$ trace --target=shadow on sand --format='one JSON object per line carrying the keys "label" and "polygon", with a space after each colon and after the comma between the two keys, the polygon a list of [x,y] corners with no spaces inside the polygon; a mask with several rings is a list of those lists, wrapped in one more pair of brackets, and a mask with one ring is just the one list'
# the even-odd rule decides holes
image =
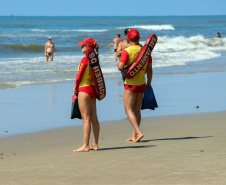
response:
{"label": "shadow on sand", "polygon": [[212,136],[204,136],[202,137],[188,137],[174,138],[165,138],[159,139],[145,140],[141,140],[141,142],[147,142],[154,141],[169,140],[178,140],[193,139],[198,139],[205,138],[214,137]]}
{"label": "shadow on sand", "polygon": [[145,148],[154,147],[157,145],[148,145],[144,146],[131,146],[117,147],[104,148],[100,148],[99,151],[104,150],[113,150],[126,149],[130,149],[141,148]]}
{"label": "shadow on sand", "polygon": [[[173,138],[164,138],[160,139],[146,140],[142,140],[138,143],[144,143],[153,141],[157,141],[172,140],[179,140],[194,139],[199,139],[212,137],[214,136],[204,136],[202,137],[189,137]],[[99,151],[104,150],[112,150],[127,149],[143,148],[155,147],[157,145],[144,145],[146,146],[142,145],[144,146],[132,146],[116,147],[104,148],[100,148]]]}

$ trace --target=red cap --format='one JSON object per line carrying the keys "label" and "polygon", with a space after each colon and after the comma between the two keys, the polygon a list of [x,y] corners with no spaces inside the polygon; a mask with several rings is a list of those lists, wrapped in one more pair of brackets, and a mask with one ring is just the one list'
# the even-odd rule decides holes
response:
{"label": "red cap", "polygon": [[96,41],[92,38],[87,38],[81,42],[78,42],[78,45],[86,45],[94,49],[94,47],[95,49],[97,45],[98,45]]}
{"label": "red cap", "polygon": [[132,40],[139,40],[140,38],[139,32],[137,30],[133,29],[132,31],[131,29],[127,35],[128,38]]}

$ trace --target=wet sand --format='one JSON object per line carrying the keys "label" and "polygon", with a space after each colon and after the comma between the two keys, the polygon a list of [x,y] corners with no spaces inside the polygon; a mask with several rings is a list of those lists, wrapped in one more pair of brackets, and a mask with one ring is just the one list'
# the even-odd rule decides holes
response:
{"label": "wet sand", "polygon": [[[16,89],[1,91],[0,92],[1,101],[0,99],[0,137],[11,136],[17,134],[30,133],[45,130],[54,129],[67,126],[75,126],[83,124],[80,120],[70,120],[72,90],[74,86],[74,82],[61,82],[59,83],[48,83],[24,86]],[[226,109],[226,86],[224,85],[226,80],[226,73],[198,73],[196,74],[191,74],[169,75],[165,74],[161,75],[154,75],[153,80],[153,87],[157,102],[159,106],[155,111],[145,110],[142,111],[142,117],[148,117],[168,115],[190,114],[225,111]],[[116,120],[121,120],[126,118],[123,103],[123,86],[121,77],[117,77],[113,78],[106,78],[106,83],[107,95],[105,99],[101,101],[97,101],[97,107],[98,119],[102,122]],[[195,108],[199,105],[199,109]],[[8,131],[8,133],[4,133],[4,131]]]}
{"label": "wet sand", "polygon": [[83,138],[81,126],[75,127],[69,127],[41,132],[18,135],[0,139],[0,184],[14,185],[47,184],[96,184],[100,185],[113,184],[144,184],[163,185],[161,184],[183,185],[187,184],[206,185],[210,184],[222,185],[226,183],[226,150],[225,146],[226,136],[226,112],[211,113],[155,117],[142,119],[141,128],[145,136],[140,143],[127,142],[126,140],[132,132],[132,128],[127,119],[116,121],[101,123],[101,131],[99,143],[100,150],[77,153],[71,151],[81,146]]}

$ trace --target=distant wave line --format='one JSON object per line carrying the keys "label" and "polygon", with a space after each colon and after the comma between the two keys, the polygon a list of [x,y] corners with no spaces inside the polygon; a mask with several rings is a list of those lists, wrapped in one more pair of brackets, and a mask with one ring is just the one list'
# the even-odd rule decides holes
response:
{"label": "distant wave line", "polygon": [[2,48],[5,49],[19,50],[22,51],[42,51],[45,46],[37,44],[25,44],[19,45],[21,44],[15,44],[11,45],[9,44],[5,44],[7,45],[3,45]]}
{"label": "distant wave line", "polygon": [[162,30],[175,30],[175,29],[172,25],[168,24],[169,25],[137,25],[124,27],[120,27],[117,29],[120,29],[133,28],[131,29],[136,28],[150,30],[159,30],[157,31]]}
{"label": "distant wave line", "polygon": [[31,31],[38,32],[105,32],[109,30],[104,29],[98,30],[84,29],[70,30],[51,30],[37,29],[31,29]]}

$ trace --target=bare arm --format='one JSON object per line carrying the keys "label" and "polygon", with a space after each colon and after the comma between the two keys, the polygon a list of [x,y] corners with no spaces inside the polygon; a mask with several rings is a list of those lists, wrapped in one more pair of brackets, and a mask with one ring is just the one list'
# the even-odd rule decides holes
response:
{"label": "bare arm", "polygon": [[99,55],[99,51],[98,53],[99,49],[99,45],[96,45],[96,55]]}
{"label": "bare arm", "polygon": [[125,63],[121,62],[119,62],[117,66],[119,71],[124,71],[127,66]]}
{"label": "bare arm", "polygon": [[53,48],[56,55],[56,53],[55,44],[53,42]]}
{"label": "bare arm", "polygon": [[119,71],[124,71],[127,66],[129,55],[127,51],[125,49],[122,53],[120,60],[117,66]]}
{"label": "bare arm", "polygon": [[47,43],[45,46],[45,55],[47,55]]}
{"label": "bare arm", "polygon": [[122,53],[123,49],[122,51],[122,42],[120,42],[117,49],[117,57],[120,57]]}
{"label": "bare arm", "polygon": [[99,45],[96,45],[96,51],[97,53],[99,49]]}
{"label": "bare arm", "polygon": [[147,68],[147,87],[151,87],[151,84],[153,72],[152,67],[152,63],[148,63]]}

